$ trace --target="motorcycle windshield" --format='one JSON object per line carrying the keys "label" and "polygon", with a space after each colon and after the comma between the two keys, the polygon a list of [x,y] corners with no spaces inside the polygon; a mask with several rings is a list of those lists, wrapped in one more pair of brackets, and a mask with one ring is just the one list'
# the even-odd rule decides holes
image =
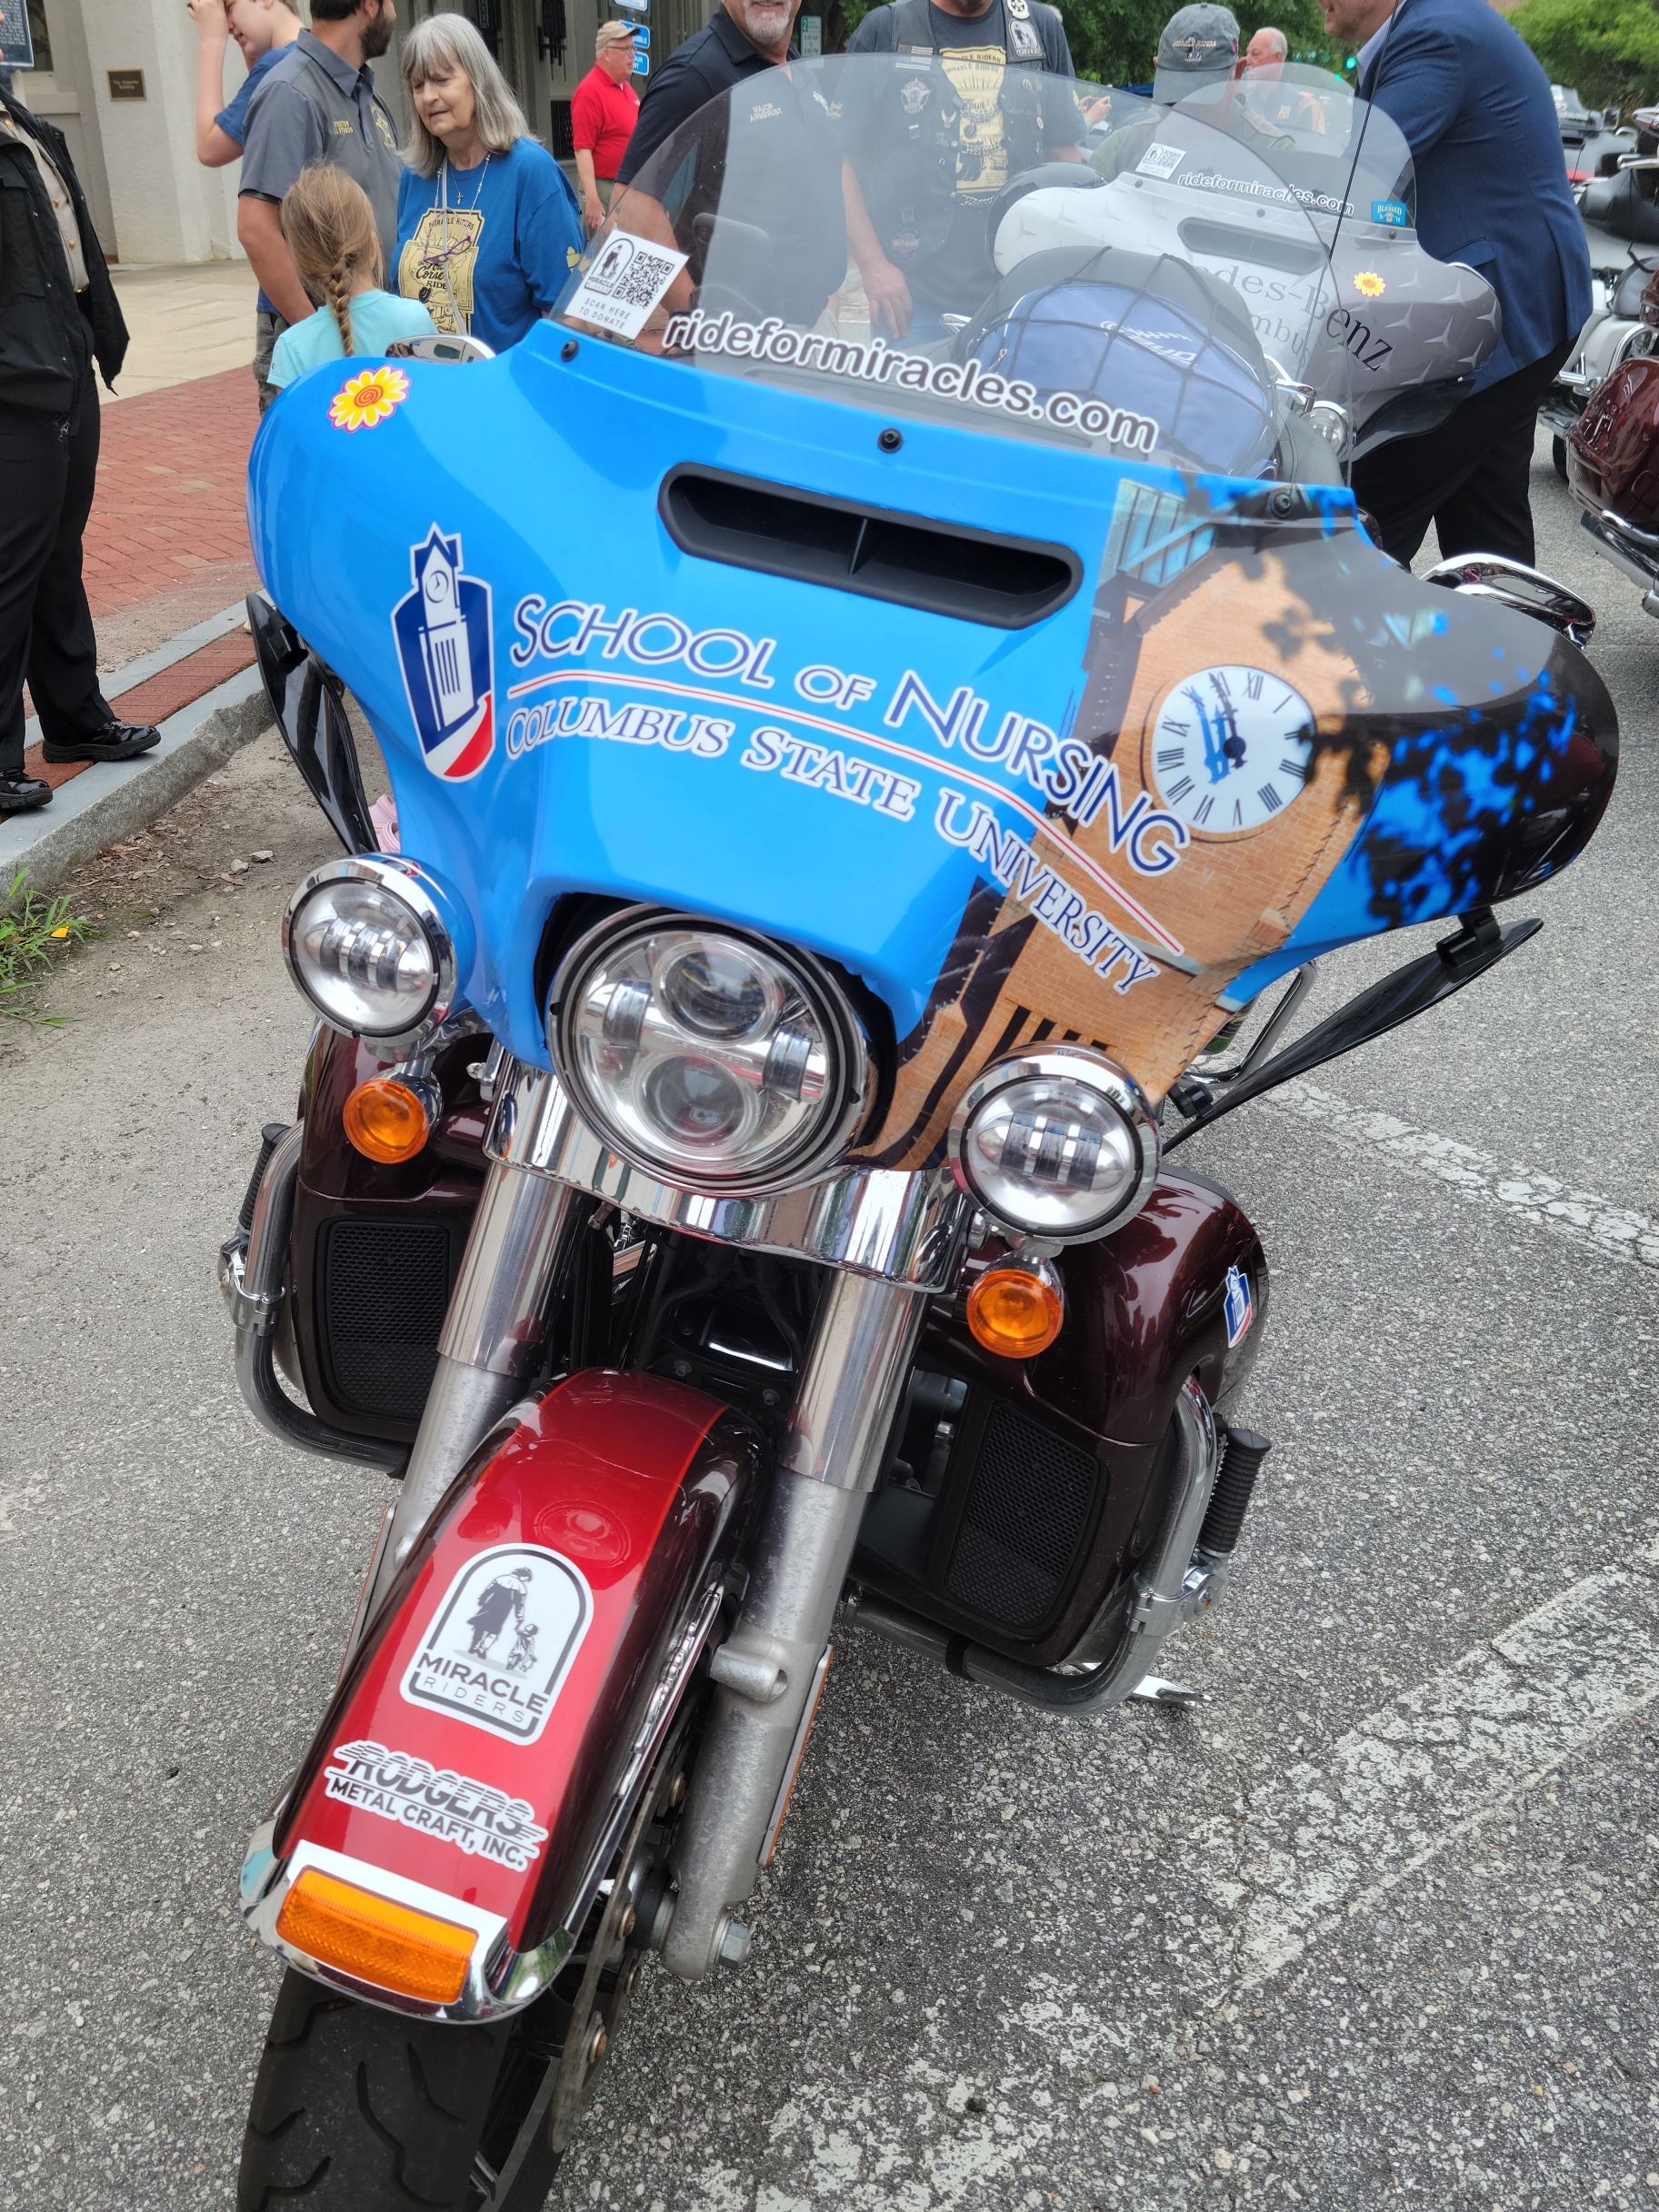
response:
{"label": "motorcycle windshield", "polygon": [[[1408,144],[1392,116],[1355,98],[1348,84],[1315,68],[1285,64],[1189,96],[1166,115],[1159,142],[1170,143],[1188,124],[1229,128],[1272,173],[1272,184],[1187,160],[1171,172],[1169,190],[1188,195],[1174,222],[1179,251],[1234,290],[1248,311],[1264,355],[1321,401],[1342,406],[1363,452],[1387,437],[1419,434],[1444,420],[1501,339],[1501,316],[1494,291],[1473,267],[1434,261],[1417,240],[1414,174]],[[1294,206],[1306,228],[1287,219]]]}
{"label": "motorcycle windshield", "polygon": [[1247,95],[1200,115],[945,55],[816,62],[758,74],[685,123],[623,192],[551,317],[499,358],[475,364],[333,362],[290,385],[266,414],[251,457],[249,528],[275,603],[361,702],[392,772],[402,850],[438,887],[467,1001],[518,1058],[547,1065],[549,988],[564,947],[610,901],[724,920],[829,958],[868,990],[890,1088],[854,1156],[899,1169],[936,1162],[954,1102],[988,1061],[1049,1035],[1099,1046],[1158,1098],[1237,1004],[1314,952],[1507,894],[1564,863],[1589,835],[1611,785],[1612,709],[1583,657],[1524,616],[1423,584],[1369,543],[1304,384],[1355,359],[1334,284],[1351,240],[1402,317],[1440,269],[1365,195],[1408,189],[1394,153],[1367,154],[1378,119],[1333,94],[1322,135],[1300,109],[1264,153]]}
{"label": "motorcycle windshield", "polygon": [[[701,369],[879,412],[894,422],[936,420],[990,435],[1246,476],[1267,474],[1279,436],[1274,385],[1302,371],[1316,343],[1324,244],[1266,157],[1274,142],[1241,103],[1214,116],[1163,109],[962,47],[944,52],[831,57],[748,76],[684,125],[614,199],[609,217],[555,311],[571,329]],[[1271,263],[1297,273],[1296,301],[1261,334],[1247,289],[1206,281],[1202,262],[1241,223],[1272,232]]]}

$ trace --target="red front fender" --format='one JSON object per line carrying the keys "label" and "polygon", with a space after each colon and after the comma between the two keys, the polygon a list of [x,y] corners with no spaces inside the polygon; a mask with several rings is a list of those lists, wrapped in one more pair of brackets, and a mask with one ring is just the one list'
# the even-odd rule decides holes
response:
{"label": "red front fender", "polygon": [[[260,1832],[244,1875],[244,1909],[262,1938],[306,1971],[379,2002],[448,2019],[482,2018],[527,2003],[558,1970],[719,1609],[721,1583],[761,1461],[754,1432],[714,1399],[656,1377],[588,1371],[515,1410],[513,1427],[463,1474],[399,1575],[381,1614],[351,1662],[274,1828]],[[447,1928],[466,1968],[460,1994],[442,2002],[389,1960],[385,1928],[421,1928],[422,1917]]]}

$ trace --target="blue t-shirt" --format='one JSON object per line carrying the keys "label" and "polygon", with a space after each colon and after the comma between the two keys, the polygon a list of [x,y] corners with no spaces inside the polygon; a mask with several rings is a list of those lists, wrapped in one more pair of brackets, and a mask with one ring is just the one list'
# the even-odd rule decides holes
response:
{"label": "blue t-shirt", "polygon": [[[378,289],[355,295],[350,303],[355,357],[376,360],[395,340],[433,334],[433,321],[423,304]],[[285,328],[275,342],[268,380],[274,386],[284,387],[322,364],[345,358],[337,322],[330,309],[323,306],[303,323]]]}
{"label": "blue t-shirt", "polygon": [[280,61],[287,52],[286,46],[273,46],[258,56],[251,66],[242,85],[229,104],[215,116],[216,126],[241,145],[245,142],[247,110],[255,91],[265,74]]}
{"label": "blue t-shirt", "polygon": [[[527,136],[471,170],[448,170],[428,179],[405,167],[398,195],[396,284],[404,297],[423,303],[440,333],[473,335],[498,353],[519,342],[563,292],[585,238],[574,192],[552,155]],[[439,204],[446,184],[448,212]]]}

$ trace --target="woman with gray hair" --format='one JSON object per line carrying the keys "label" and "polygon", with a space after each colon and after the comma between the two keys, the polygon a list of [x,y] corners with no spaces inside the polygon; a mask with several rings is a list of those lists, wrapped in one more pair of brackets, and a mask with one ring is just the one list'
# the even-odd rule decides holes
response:
{"label": "woman with gray hair", "polygon": [[497,353],[517,343],[555,303],[583,248],[585,236],[574,192],[556,164],[535,138],[497,64],[471,21],[446,12],[420,22],[406,35],[401,61],[415,121],[400,186],[397,216],[397,290],[425,305],[439,334],[470,334]]}

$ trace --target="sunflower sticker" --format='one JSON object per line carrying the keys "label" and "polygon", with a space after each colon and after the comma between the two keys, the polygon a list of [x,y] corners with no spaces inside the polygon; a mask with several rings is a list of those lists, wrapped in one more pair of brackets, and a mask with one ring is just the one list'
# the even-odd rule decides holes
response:
{"label": "sunflower sticker", "polygon": [[361,428],[374,427],[390,417],[409,394],[408,375],[395,366],[385,365],[376,369],[365,370],[348,380],[329,406],[329,421],[337,428],[355,433]]}
{"label": "sunflower sticker", "polygon": [[1365,298],[1374,299],[1382,296],[1385,291],[1385,281],[1375,272],[1363,271],[1355,274],[1353,280],[1355,291]]}

